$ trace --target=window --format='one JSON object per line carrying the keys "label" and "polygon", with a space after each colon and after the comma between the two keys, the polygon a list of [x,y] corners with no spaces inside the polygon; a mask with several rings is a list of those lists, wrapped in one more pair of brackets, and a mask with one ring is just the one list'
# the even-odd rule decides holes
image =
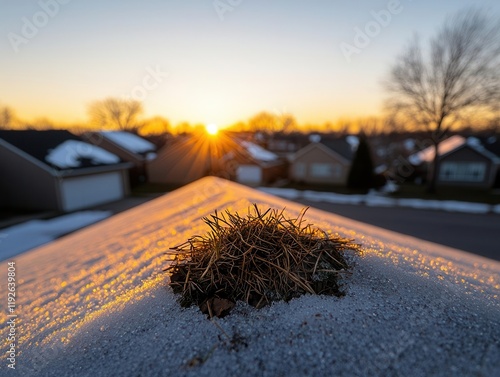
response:
{"label": "window", "polygon": [[484,181],[486,172],[486,164],[478,162],[443,162],[440,168],[440,172],[439,176],[441,181],[452,182],[480,182]]}
{"label": "window", "polygon": [[341,173],[341,166],[337,164],[323,163],[313,163],[311,166],[311,175],[314,177],[336,177],[334,178],[340,177]]}

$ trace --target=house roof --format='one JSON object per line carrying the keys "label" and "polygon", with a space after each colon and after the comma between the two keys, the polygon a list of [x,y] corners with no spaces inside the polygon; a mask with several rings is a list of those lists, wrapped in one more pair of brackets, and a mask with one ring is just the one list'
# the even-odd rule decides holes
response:
{"label": "house roof", "polygon": [[491,153],[500,158],[500,140],[498,137],[494,136],[490,136],[488,137],[479,139],[484,148]]}
{"label": "house roof", "polygon": [[241,145],[243,146],[253,159],[263,162],[269,162],[278,160],[279,158],[277,155],[265,149],[259,145],[251,142],[245,141],[240,141]]}
{"label": "house roof", "polygon": [[82,139],[66,130],[48,130],[44,131],[26,130],[0,130],[0,138],[16,148],[32,157],[36,160],[50,167],[60,171],[69,170],[77,170],[86,168],[101,167],[107,167],[120,164],[124,162],[117,156],[97,146],[84,142]]}
{"label": "house roof", "polygon": [[[438,147],[438,156],[443,157],[461,148],[468,147],[496,163],[500,163],[500,143],[496,139],[489,138],[481,139],[474,137],[465,138],[459,135],[455,135],[441,142]],[[435,153],[434,152],[434,146],[430,146],[417,153],[414,154],[409,157],[409,161],[414,165],[419,165],[425,162],[428,163],[433,161]]]}
{"label": "house roof", "polygon": [[129,132],[123,131],[102,131],[98,133],[109,141],[115,144],[121,148],[133,154],[136,154],[146,156],[156,151],[156,146],[152,143],[137,135]]}
{"label": "house roof", "polygon": [[312,142],[307,145],[296,152],[292,159],[295,160],[303,155],[312,149],[317,148],[321,149],[325,152],[333,156],[337,159],[339,158],[344,161],[349,162],[353,160],[354,154],[354,149],[352,145],[344,138],[339,138],[335,139],[319,139]]}
{"label": "house roof", "polygon": [[319,142],[334,152],[340,155],[349,161],[353,159],[354,155],[354,151],[353,146],[347,139],[343,138],[336,139],[323,139]]}
{"label": "house roof", "polygon": [[[466,139],[459,135],[455,135],[445,140],[440,142],[438,148],[438,155],[442,156],[459,147],[466,143]],[[434,145],[432,145],[416,153],[409,156],[409,160],[411,164],[415,165],[419,165],[425,162],[429,163],[433,161],[435,153],[434,149]]]}

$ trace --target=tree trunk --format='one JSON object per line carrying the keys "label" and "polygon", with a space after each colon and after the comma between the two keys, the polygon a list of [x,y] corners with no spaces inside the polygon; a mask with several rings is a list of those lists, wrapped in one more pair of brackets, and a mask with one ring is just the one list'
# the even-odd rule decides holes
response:
{"label": "tree trunk", "polygon": [[435,153],[433,161],[431,167],[431,176],[427,191],[428,193],[432,193],[432,194],[436,193],[437,189],[437,181],[439,169],[439,156],[438,154],[439,138],[434,138],[434,151]]}

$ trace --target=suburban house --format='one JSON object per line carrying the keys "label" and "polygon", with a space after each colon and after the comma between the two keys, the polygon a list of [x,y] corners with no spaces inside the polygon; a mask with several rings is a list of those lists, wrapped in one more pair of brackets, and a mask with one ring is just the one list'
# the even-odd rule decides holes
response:
{"label": "suburban house", "polygon": [[61,130],[37,131],[10,131],[0,131],[0,176],[2,177],[0,185],[0,207],[33,210],[52,210],[63,212],[78,210],[121,199],[129,193],[127,170],[132,165],[123,161],[117,156],[101,148],[85,142],[80,138],[67,131]]}
{"label": "suburban house", "polygon": [[236,181],[240,183],[252,186],[257,186],[263,184],[268,184],[280,179],[286,178],[287,174],[288,164],[287,160],[265,149],[261,146],[252,142],[243,140],[241,141],[237,141],[238,145],[244,148],[247,153],[246,158],[241,158],[236,171]]}
{"label": "suburban house", "polygon": [[146,165],[152,160],[156,158],[156,145],[133,133],[122,131],[102,131],[100,132],[88,132],[82,135],[85,140],[110,152],[118,156],[124,161],[132,163],[133,167],[129,170],[130,182],[133,186],[147,181],[147,176]]}
{"label": "suburban house", "polygon": [[313,184],[346,185],[356,146],[353,140],[345,138],[329,139],[323,139],[318,135],[313,135],[317,137],[312,139],[310,144],[296,152],[291,159],[291,164],[289,172],[291,180],[295,182]]}
{"label": "suburban house", "polygon": [[162,148],[158,152],[157,158],[149,163],[146,168],[148,177],[150,182],[160,184],[177,186],[181,186],[192,182],[206,176],[213,175],[218,175],[227,179],[234,179],[236,172],[236,164],[235,159],[237,158],[235,144],[233,140],[221,133],[215,137],[204,134],[180,136],[170,141]]}
{"label": "suburban house", "polygon": [[[500,151],[500,143],[493,137],[487,138],[482,140],[474,137],[465,138],[459,135],[455,135],[441,142],[438,147],[439,171],[436,183],[440,186],[447,186],[486,189],[490,189],[499,183]],[[409,160],[413,165],[421,168],[425,173],[429,179],[432,172],[431,168],[435,153],[433,145],[409,157]]]}
{"label": "suburban house", "polygon": [[221,132],[215,137],[203,134],[179,137],[164,146],[158,153],[158,157],[147,165],[147,172],[150,182],[155,183],[178,186],[189,183],[206,176],[213,175],[251,185],[257,185],[271,182],[278,178],[286,176],[286,170],[287,162],[254,143],[233,138]]}

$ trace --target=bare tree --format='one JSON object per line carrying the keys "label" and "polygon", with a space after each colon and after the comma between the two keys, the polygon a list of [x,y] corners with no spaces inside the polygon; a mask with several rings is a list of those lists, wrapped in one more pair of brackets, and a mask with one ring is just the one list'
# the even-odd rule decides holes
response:
{"label": "bare tree", "polygon": [[275,114],[272,114],[264,111],[255,115],[249,119],[248,123],[248,127],[250,131],[259,132],[274,132],[280,128],[278,118]]}
{"label": "bare tree", "polygon": [[31,122],[27,123],[25,127],[28,129],[35,130],[48,130],[57,128],[53,121],[45,117],[40,117]]}
{"label": "bare tree", "polygon": [[300,129],[296,119],[295,118],[292,114],[286,113],[279,113],[277,117],[277,127],[278,127],[275,131],[287,133],[290,133],[296,131]]}
{"label": "bare tree", "polygon": [[430,193],[435,191],[438,174],[438,145],[447,129],[471,113],[478,117],[491,112],[500,101],[500,25],[499,18],[488,15],[484,10],[469,9],[460,12],[447,20],[442,28],[430,42],[428,49],[422,50],[418,38],[414,39],[393,66],[386,87],[391,95],[388,103],[390,108],[407,120],[424,127],[432,132],[435,154],[429,188]]}
{"label": "bare tree", "polygon": [[92,125],[102,129],[113,129],[136,132],[144,125],[139,118],[143,111],[142,103],[136,100],[120,99],[111,97],[91,103],[88,110]]}
{"label": "bare tree", "polygon": [[15,117],[13,112],[9,107],[5,106],[0,106],[0,129],[7,129],[12,128],[14,121]]}
{"label": "bare tree", "polygon": [[368,137],[376,136],[382,133],[384,125],[383,120],[377,117],[372,116],[366,117],[358,119],[356,123],[358,127],[359,131]]}
{"label": "bare tree", "polygon": [[172,127],[168,119],[166,119],[160,116],[154,116],[156,117],[150,118],[143,122],[144,125],[141,131],[146,134],[164,134],[172,132]]}

